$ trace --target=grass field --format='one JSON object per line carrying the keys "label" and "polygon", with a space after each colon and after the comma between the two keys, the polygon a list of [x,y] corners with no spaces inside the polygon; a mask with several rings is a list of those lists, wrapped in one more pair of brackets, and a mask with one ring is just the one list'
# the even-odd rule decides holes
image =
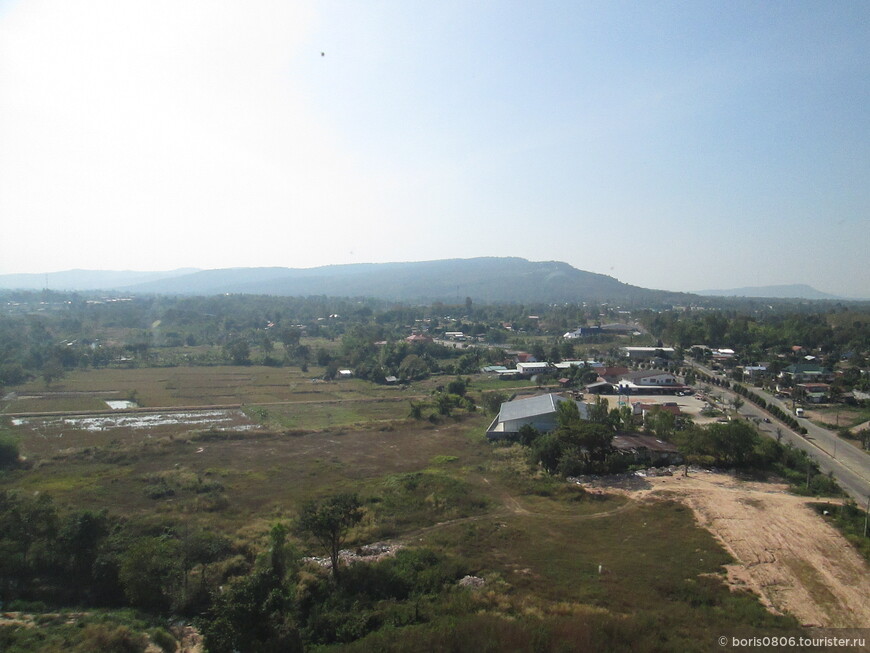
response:
{"label": "grass field", "polygon": [[[666,647],[682,651],[681,644],[706,629],[737,625],[780,627],[795,625],[793,620],[769,616],[752,595],[731,594],[722,580],[722,567],[730,557],[682,504],[669,501],[635,501],[623,496],[594,495],[528,468],[521,447],[492,447],[483,436],[490,417],[479,412],[431,421],[410,419],[408,397],[423,397],[451,379],[433,379],[404,390],[355,380],[316,384],[293,369],[220,367],[78,372],[51,389],[59,392],[126,393],[134,389],[145,405],[248,403],[244,410],[220,411],[232,416],[228,424],[165,423],[149,429],[125,425],[92,430],[61,418],[29,418],[12,430],[29,465],[0,475],[0,489],[49,493],[61,507],[105,509],[128,518],[206,528],[256,548],[263,546],[269,527],[277,520],[291,521],[305,500],[345,491],[358,492],[365,505],[365,517],[348,542],[351,547],[387,539],[430,548],[461,559],[470,572],[486,579],[486,590],[474,595],[470,614],[487,614],[509,619],[546,619],[605,613],[609,628],[628,623],[629,631],[646,623],[670,629]],[[41,401],[78,401],[78,396],[65,395]],[[490,387],[474,380],[472,393]],[[96,397],[82,394],[83,405]]]}

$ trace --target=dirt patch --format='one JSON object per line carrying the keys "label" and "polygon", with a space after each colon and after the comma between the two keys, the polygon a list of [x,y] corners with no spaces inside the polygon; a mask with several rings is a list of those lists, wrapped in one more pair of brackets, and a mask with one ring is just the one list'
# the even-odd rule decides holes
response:
{"label": "dirt patch", "polygon": [[682,501],[692,509],[700,524],[709,530],[735,559],[735,564],[726,566],[728,581],[732,587],[753,590],[772,612],[791,614],[807,626],[870,628],[870,571],[869,566],[840,533],[824,521],[807,505],[812,499],[788,494],[784,485],[744,482],[725,474],[701,473],[687,478],[681,476],[648,478],[649,488],[641,490],[621,490],[640,500],[665,496]]}

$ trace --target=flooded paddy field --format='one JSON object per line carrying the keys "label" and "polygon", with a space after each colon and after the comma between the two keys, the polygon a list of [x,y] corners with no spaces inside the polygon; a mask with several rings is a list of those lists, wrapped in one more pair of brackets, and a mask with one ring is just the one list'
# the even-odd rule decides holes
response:
{"label": "flooded paddy field", "polygon": [[68,451],[111,444],[134,444],[156,439],[182,437],[191,433],[205,430],[224,431],[254,431],[263,429],[238,409],[212,409],[206,410],[114,413],[109,414],[30,417],[16,417],[9,420],[16,434],[20,436],[20,446],[23,456],[41,458]]}

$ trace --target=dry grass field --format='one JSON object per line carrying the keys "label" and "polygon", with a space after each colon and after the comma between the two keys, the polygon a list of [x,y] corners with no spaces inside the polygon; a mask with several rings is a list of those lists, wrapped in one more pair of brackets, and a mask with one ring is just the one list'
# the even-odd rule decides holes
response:
{"label": "dry grass field", "polygon": [[[473,610],[512,619],[559,619],[598,614],[625,621],[628,634],[643,624],[668,624],[666,650],[707,650],[698,634],[737,625],[769,630],[797,626],[796,622],[848,625],[864,620],[826,605],[818,614],[839,615],[827,621],[766,594],[764,581],[736,583],[734,569],[752,566],[741,543],[746,534],[724,526],[717,510],[721,500],[701,491],[677,492],[686,483],[660,487],[655,479],[637,479],[634,489],[585,490],[529,469],[521,447],[492,446],[483,437],[490,418],[477,411],[431,421],[409,418],[409,400],[422,401],[440,382],[436,379],[404,389],[379,386],[356,380],[319,384],[286,369],[224,368],[82,372],[64,379],[53,391],[69,393],[62,400],[91,402],[98,393],[125,393],[134,388],[147,406],[172,406],[244,404],[244,408],[17,418],[12,430],[29,465],[0,477],[1,488],[50,493],[60,506],[105,509],[128,518],[205,527],[254,546],[261,546],[272,523],[292,520],[305,500],[346,491],[359,492],[367,515],[352,537],[351,547],[386,540],[407,546],[425,545],[462,559],[469,572],[485,579],[485,589],[475,595]],[[766,500],[763,488],[726,488],[733,500]],[[764,531],[772,543],[795,534],[781,524]],[[804,559],[796,555],[793,568],[808,578]],[[849,547],[832,532],[828,544]],[[4,407],[7,412],[21,408],[14,400]],[[807,524],[821,519],[800,512]],[[781,508],[770,502],[771,515]]]}

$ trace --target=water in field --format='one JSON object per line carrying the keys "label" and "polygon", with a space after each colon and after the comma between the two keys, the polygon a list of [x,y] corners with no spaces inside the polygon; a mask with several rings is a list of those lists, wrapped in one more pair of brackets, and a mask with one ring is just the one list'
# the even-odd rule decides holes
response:
{"label": "water in field", "polygon": [[37,424],[43,428],[53,429],[60,428],[88,431],[103,431],[113,429],[152,429],[158,427],[175,425],[193,427],[228,427],[239,428],[241,412],[237,410],[205,410],[203,411],[188,411],[107,415],[61,417],[53,418],[27,418],[15,420],[15,425]]}
{"label": "water in field", "polygon": [[105,402],[111,409],[116,410],[120,410],[127,409],[136,408],[139,406],[136,402],[128,400],[106,400]]}

